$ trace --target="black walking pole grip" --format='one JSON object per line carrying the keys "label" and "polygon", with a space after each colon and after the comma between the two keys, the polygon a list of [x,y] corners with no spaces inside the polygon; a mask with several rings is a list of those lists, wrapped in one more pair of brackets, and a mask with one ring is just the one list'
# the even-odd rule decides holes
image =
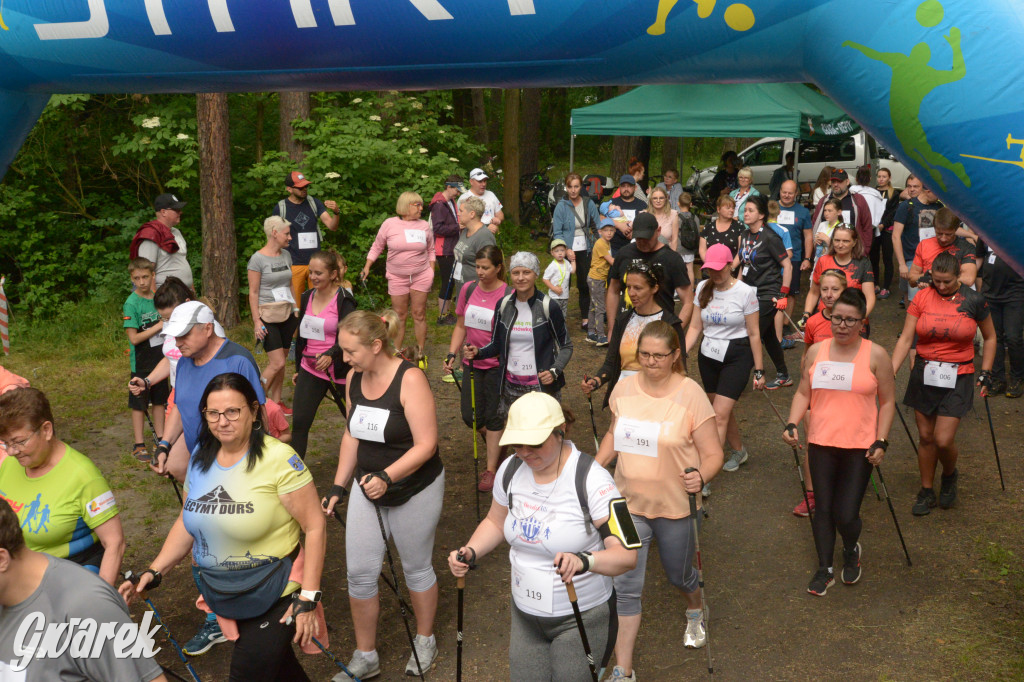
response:
{"label": "black walking pole grip", "polygon": [[[696,498],[696,493],[691,493],[687,491],[689,499],[690,512],[693,517],[696,518],[697,511]],[[693,467],[689,467],[684,470],[684,473],[689,473],[697,471],[697,469]]]}

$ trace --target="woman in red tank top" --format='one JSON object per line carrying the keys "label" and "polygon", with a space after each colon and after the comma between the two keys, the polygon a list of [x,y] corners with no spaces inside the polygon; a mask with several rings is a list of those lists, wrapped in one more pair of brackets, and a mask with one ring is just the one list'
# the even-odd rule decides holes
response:
{"label": "woman in red tank top", "polygon": [[807,589],[809,593],[822,597],[835,581],[832,564],[837,529],[844,541],[842,581],[850,586],[861,577],[861,546],[859,541],[862,525],[859,510],[873,467],[881,462],[888,444],[887,438],[895,412],[895,391],[890,359],[883,347],[861,338],[861,327],[866,314],[866,302],[861,290],[846,289],[833,306],[831,320],[833,337],[812,346],[804,357],[800,384],[791,406],[789,421],[782,437],[790,446],[801,447],[796,425],[807,415],[808,461],[817,499],[813,525],[819,565]]}

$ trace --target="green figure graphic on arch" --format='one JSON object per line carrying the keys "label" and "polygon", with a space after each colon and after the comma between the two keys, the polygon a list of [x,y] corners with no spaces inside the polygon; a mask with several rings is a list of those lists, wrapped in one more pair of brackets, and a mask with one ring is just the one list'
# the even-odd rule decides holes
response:
{"label": "green figure graphic on arch", "polygon": [[[895,133],[907,154],[923,165],[940,188],[947,189],[939,168],[946,168],[969,187],[971,182],[963,164],[953,162],[932,149],[919,117],[924,98],[939,86],[958,81],[966,75],[966,67],[960,44],[960,30],[954,26],[945,38],[952,50],[952,69],[940,70],[929,66],[932,51],[925,42],[917,43],[908,55],[896,52],[882,52],[848,40],[842,45],[859,51],[869,58],[884,63],[893,70],[889,98],[890,113]],[[933,27],[943,19],[943,7],[937,0],[926,0],[918,7],[916,17],[921,26]]]}

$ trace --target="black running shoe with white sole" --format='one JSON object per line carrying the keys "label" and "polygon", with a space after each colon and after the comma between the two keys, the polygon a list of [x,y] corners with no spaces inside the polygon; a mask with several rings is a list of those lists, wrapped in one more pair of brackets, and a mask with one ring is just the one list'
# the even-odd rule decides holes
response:
{"label": "black running shoe with white sole", "polygon": [[861,576],[861,544],[858,542],[853,549],[848,551],[844,547],[844,564],[842,574],[842,580],[845,585],[852,585],[858,582]]}
{"label": "black running shoe with white sole", "polygon": [[808,593],[818,596],[825,596],[828,588],[835,584],[834,573],[827,568],[819,568],[814,575],[807,588]]}

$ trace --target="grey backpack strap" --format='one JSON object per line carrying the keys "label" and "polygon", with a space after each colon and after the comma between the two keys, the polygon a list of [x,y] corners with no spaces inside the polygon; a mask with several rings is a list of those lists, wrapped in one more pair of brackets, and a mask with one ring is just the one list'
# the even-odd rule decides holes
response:
{"label": "grey backpack strap", "polygon": [[516,472],[524,461],[513,453],[512,458],[503,475],[502,482],[502,487],[506,494],[507,498],[508,508],[512,509],[512,495],[510,491],[511,482]]}
{"label": "grey backpack strap", "polygon": [[589,508],[589,502],[587,492],[587,479],[591,468],[595,461],[593,457],[580,451],[575,474],[575,485],[578,498],[584,518],[585,528],[595,527],[593,521]]}

